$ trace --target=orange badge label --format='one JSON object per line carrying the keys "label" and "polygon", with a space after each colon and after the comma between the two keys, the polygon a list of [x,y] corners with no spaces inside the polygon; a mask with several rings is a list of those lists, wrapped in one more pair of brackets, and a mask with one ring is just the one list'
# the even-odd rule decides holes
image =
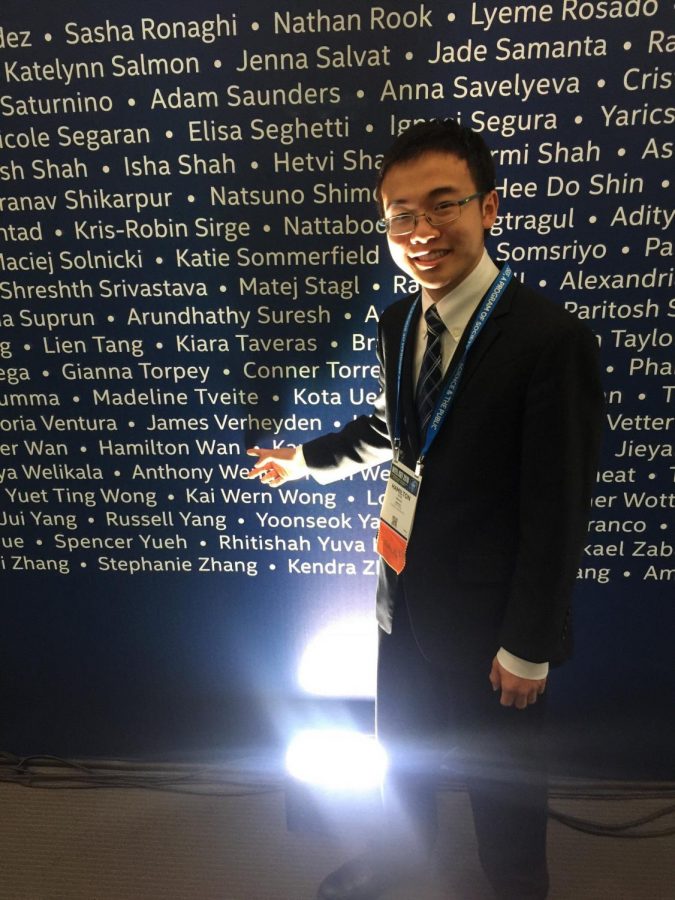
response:
{"label": "orange badge label", "polygon": [[398,574],[402,572],[405,566],[406,559],[407,541],[384,521],[381,519],[378,535],[377,546],[377,550],[380,555],[391,568]]}

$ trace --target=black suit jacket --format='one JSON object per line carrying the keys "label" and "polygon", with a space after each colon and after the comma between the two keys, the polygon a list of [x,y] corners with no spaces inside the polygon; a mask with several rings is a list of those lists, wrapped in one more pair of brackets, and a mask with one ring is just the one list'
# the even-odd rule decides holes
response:
{"label": "black suit jacket", "polygon": [[[471,349],[455,401],[425,461],[423,481],[404,571],[399,577],[381,561],[376,610],[381,627],[390,632],[397,601],[403,591],[419,648],[430,660],[444,666],[488,665],[499,646],[526,660],[559,662],[569,654],[571,633],[569,620],[571,594],[585,537],[603,419],[603,403],[595,338],[578,320],[514,278]],[[379,323],[378,348],[381,370],[381,394],[370,415],[357,418],[340,431],[304,444],[305,460],[318,481],[331,481],[390,458],[396,401],[396,374],[403,325],[414,296],[387,307]],[[401,406],[403,462],[414,468],[419,449],[412,383],[413,339],[404,353]]]}

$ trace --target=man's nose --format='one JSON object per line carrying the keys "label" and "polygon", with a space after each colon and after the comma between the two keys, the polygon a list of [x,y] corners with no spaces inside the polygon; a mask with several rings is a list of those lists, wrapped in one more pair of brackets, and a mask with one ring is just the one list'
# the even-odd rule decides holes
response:
{"label": "man's nose", "polygon": [[440,235],[440,230],[436,227],[430,224],[425,215],[420,215],[417,219],[416,225],[411,234],[411,242],[425,243],[436,238]]}

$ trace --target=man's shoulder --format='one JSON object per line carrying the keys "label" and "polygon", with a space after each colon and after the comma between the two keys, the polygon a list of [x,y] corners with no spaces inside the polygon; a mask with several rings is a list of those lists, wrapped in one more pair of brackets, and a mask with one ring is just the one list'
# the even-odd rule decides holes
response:
{"label": "man's shoulder", "polygon": [[517,279],[513,279],[511,283],[510,309],[513,314],[514,323],[520,328],[525,327],[548,333],[555,332],[567,332],[591,335],[587,326],[561,304]]}
{"label": "man's shoulder", "polygon": [[411,308],[419,296],[419,292],[415,292],[399,300],[395,301],[386,307],[380,316],[379,323],[381,328],[386,329],[393,327],[402,327],[405,320]]}
{"label": "man's shoulder", "polygon": [[519,313],[527,312],[545,316],[564,319],[571,318],[570,314],[561,306],[539,290],[534,289],[519,279],[514,277],[511,282],[512,298],[515,310]]}

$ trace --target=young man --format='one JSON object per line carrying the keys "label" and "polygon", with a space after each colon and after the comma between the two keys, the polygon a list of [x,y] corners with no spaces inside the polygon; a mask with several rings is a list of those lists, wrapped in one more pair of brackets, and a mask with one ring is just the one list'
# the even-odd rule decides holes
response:
{"label": "young man", "polygon": [[397,265],[420,284],[420,292],[385,309],[377,329],[382,391],[371,413],[296,450],[250,450],[258,459],[250,475],[271,486],[309,473],[324,484],[395,456],[406,472],[420,473],[414,523],[405,547],[399,534],[381,562],[376,606],[380,631],[377,697],[377,732],[391,759],[385,792],[389,827],[378,848],[332,873],[319,888],[321,900],[363,900],[380,896],[390,884],[424,862],[435,840],[435,776],[441,754],[458,745],[468,761],[463,771],[472,806],[481,863],[498,897],[522,900],[547,896],[545,768],[540,743],[548,667],[568,656],[570,597],[584,540],[598,449],[603,407],[595,339],[575,318],[512,278],[507,266],[500,273],[484,249],[484,236],[495,222],[499,206],[492,156],[479,135],[449,120],[415,125],[397,139],[382,162],[377,191],[390,251]]}

